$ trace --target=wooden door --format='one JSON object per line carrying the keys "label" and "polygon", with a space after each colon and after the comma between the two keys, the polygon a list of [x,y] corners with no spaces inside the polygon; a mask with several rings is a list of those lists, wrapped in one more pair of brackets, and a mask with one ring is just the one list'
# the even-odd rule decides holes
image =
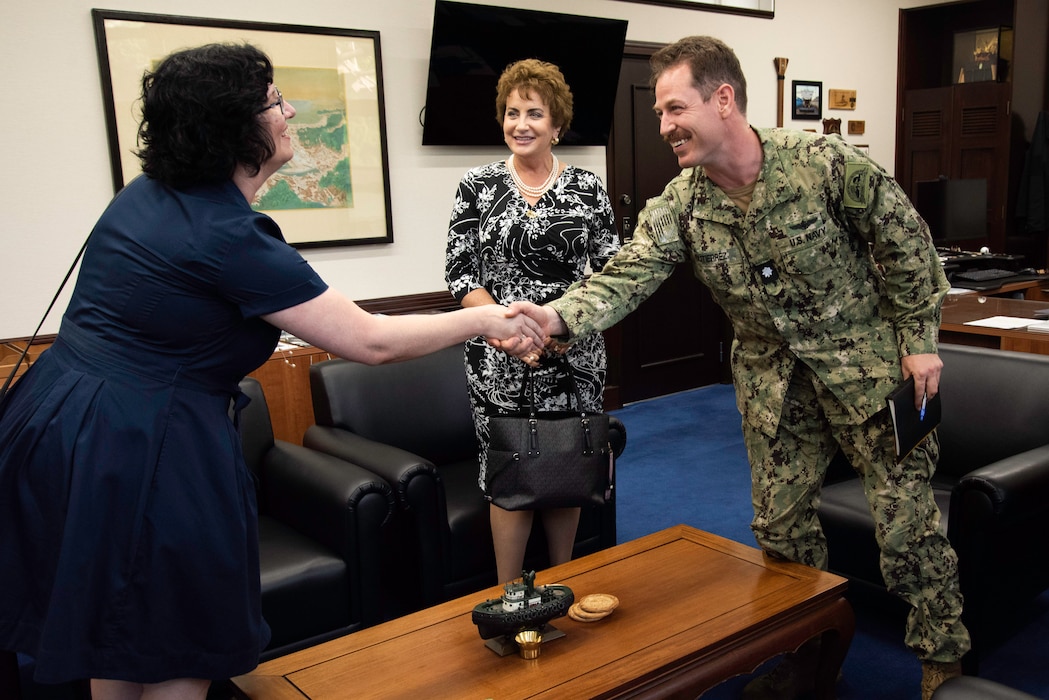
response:
{"label": "wooden door", "polygon": [[[683,264],[653,295],[609,333],[610,381],[622,402],[627,403],[719,382],[727,378],[728,342],[724,315],[687,264]],[[621,234],[628,240],[645,201],[659,194],[668,182],[680,172],[676,158],[660,136],[650,88],[648,60],[652,47],[628,47],[621,69],[609,155],[609,189]]]}

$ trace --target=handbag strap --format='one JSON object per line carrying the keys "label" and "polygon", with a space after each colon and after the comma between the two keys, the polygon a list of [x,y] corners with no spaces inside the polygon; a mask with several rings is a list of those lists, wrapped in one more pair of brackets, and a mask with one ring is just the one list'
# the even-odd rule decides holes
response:
{"label": "handbag strap", "polygon": [[18,358],[0,390],[0,407],[2,407],[4,400],[18,370],[28,353],[30,348],[55,304],[59,296],[73,273],[87,246],[90,236],[85,240],[47,308],[32,335],[26,342],[25,347]]}
{"label": "handbag strap", "polygon": [[[526,365],[518,401],[519,412],[524,413],[527,407],[527,414],[533,417],[536,413],[535,384],[533,370],[530,365]],[[586,414],[572,366],[564,355],[558,355],[558,363],[561,368],[566,371],[570,385],[570,396],[574,397],[576,409],[582,416]]]}
{"label": "handbag strap", "polygon": [[[524,414],[523,405],[527,397],[528,404],[529,434],[529,456],[537,456],[539,448],[537,431],[539,421],[537,415],[535,396],[535,384],[531,366],[527,364],[519,397],[519,410]],[[567,371],[570,385],[570,394],[574,396],[576,408],[579,415],[579,425],[582,431],[583,447],[582,454],[587,457],[595,453],[590,424],[590,417],[584,408],[572,367],[564,355],[559,355],[560,366]]]}

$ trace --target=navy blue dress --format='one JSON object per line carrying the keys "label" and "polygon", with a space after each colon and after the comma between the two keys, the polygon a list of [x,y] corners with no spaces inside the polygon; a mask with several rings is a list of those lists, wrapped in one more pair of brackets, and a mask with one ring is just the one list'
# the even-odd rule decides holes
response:
{"label": "navy blue dress", "polygon": [[36,680],[49,683],[91,677],[150,682],[183,677],[224,679],[253,669],[270,633],[261,616],[255,491],[229,409],[240,397],[238,381],[269,358],[280,331],[258,317],[317,297],[327,287],[266,215],[254,212],[232,182],[175,191],[143,175],[128,185],[112,202],[93,229],[75,289],[55,342],[14,386],[0,414],[0,648],[26,653],[36,659]]}

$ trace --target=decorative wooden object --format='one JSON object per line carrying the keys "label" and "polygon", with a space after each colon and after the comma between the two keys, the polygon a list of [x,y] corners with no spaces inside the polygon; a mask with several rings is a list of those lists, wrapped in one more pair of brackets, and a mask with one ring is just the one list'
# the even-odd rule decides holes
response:
{"label": "decorative wooden object", "polygon": [[777,127],[783,127],[784,113],[783,102],[784,104],[784,84],[786,71],[788,63],[788,58],[778,57],[774,59],[774,65],[776,69],[777,75]]}
{"label": "decorative wooden object", "polygon": [[841,134],[841,119],[831,118],[823,119],[824,134]]}

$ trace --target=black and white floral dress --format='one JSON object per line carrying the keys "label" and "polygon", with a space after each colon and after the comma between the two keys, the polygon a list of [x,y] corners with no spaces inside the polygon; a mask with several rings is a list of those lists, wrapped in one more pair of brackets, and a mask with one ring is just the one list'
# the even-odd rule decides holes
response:
{"label": "black and white floral dress", "polygon": [[[459,300],[475,289],[485,288],[497,302],[508,304],[519,299],[541,304],[560,297],[571,284],[584,278],[588,267],[598,271],[620,247],[608,194],[594,173],[568,165],[550,189],[533,206],[526,202],[513,183],[504,160],[470,170],[460,182],[449,227],[446,258],[446,279],[450,292]],[[517,410],[525,364],[488,345],[482,336],[466,342],[465,362],[481,457],[479,485],[484,488],[488,417]],[[596,332],[573,344],[567,354],[586,410],[597,411],[602,407],[606,362],[604,339]],[[571,406],[567,373],[562,370],[564,363],[547,363],[535,372],[536,403],[540,410],[564,410]]]}

